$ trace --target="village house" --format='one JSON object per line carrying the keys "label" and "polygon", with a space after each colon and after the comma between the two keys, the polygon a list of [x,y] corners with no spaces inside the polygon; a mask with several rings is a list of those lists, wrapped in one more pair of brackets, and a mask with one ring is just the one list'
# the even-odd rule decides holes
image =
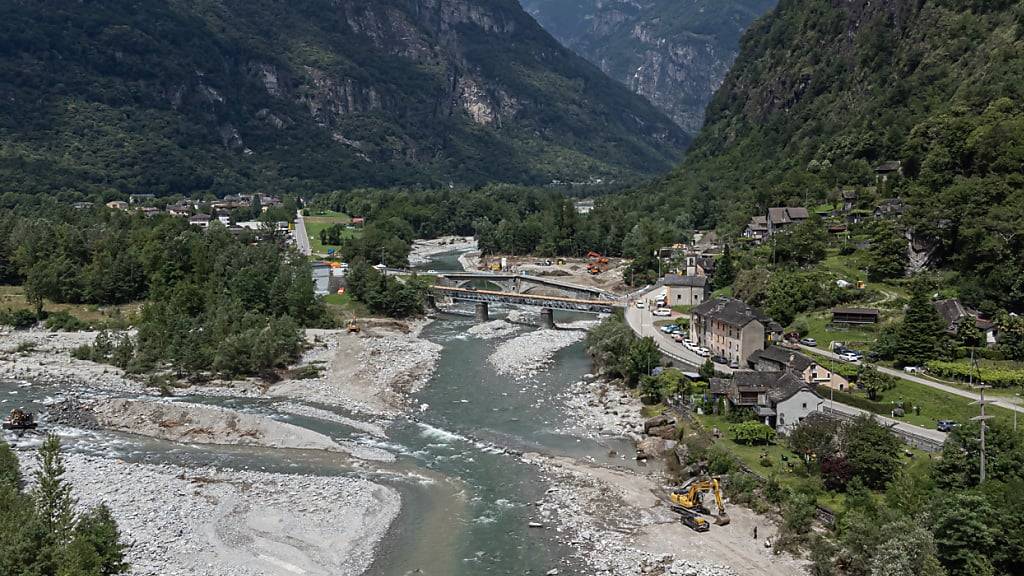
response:
{"label": "village house", "polygon": [[190,217],[189,220],[189,224],[205,228],[209,227],[211,219],[210,215],[204,214],[197,214]]}
{"label": "village house", "polygon": [[685,257],[686,273],[687,276],[702,276],[709,277],[713,276],[716,266],[716,261],[714,257],[700,254],[690,254]]}
{"label": "village house", "polygon": [[708,287],[707,276],[698,276],[667,274],[660,283],[666,288],[667,304],[671,306],[693,306],[701,304],[706,298]]}
{"label": "village house", "polygon": [[966,321],[973,321],[975,325],[984,336],[986,346],[994,346],[997,342],[996,329],[992,321],[981,317],[980,312],[964,306],[958,299],[946,299],[933,302],[934,307],[945,323],[947,333],[954,335],[958,332],[960,324]]}
{"label": "village house", "polygon": [[167,205],[166,210],[170,215],[178,217],[186,217],[190,215],[193,208],[189,202],[185,200],[182,200],[174,204]]}
{"label": "village house", "polygon": [[809,218],[809,213],[805,207],[770,207],[766,216],[753,216],[744,231],[743,236],[759,242],[764,239],[793,224],[801,223]]}
{"label": "village house", "polygon": [[735,410],[750,410],[764,424],[773,427],[780,435],[785,435],[792,431],[803,420],[818,410],[823,401],[813,388],[791,371],[770,372],[748,371],[735,371],[731,378],[712,378],[710,382],[710,392],[717,405],[720,399],[726,413]]}
{"label": "village house", "polygon": [[897,198],[888,198],[890,199],[883,200],[874,210],[873,214],[876,219],[895,219],[901,216],[904,209],[904,205],[901,199]]}
{"label": "village house", "polygon": [[159,208],[149,206],[138,207],[137,211],[147,216],[154,216],[160,212]]}
{"label": "village house", "polygon": [[887,161],[880,164],[875,167],[874,170],[877,182],[885,183],[891,178],[902,176],[902,162],[898,160],[893,161]]}
{"label": "village house", "polygon": [[849,212],[855,208],[859,197],[857,188],[848,187],[841,190],[842,210],[845,212]]}
{"label": "village house", "polygon": [[769,372],[778,372],[788,370],[801,377],[804,382],[812,386],[825,386],[842,392],[850,387],[849,380],[820,364],[811,358],[797,351],[784,348],[774,345],[752,354],[749,361],[750,366],[756,371]]}
{"label": "village house", "polygon": [[129,204],[135,205],[136,204],[141,204],[155,199],[155,194],[129,194]]}
{"label": "village house", "polygon": [[95,205],[91,202],[76,202],[71,205],[77,210],[80,210],[92,208]]}
{"label": "village house", "polygon": [[705,302],[691,309],[690,337],[697,345],[708,348],[712,355],[721,356],[738,365],[747,365],[750,357],[754,352],[764,349],[766,342],[774,341],[781,335],[782,327],[758,310],[737,299],[731,298],[716,298]]}
{"label": "village house", "polygon": [[111,209],[124,210],[128,210],[129,204],[126,202],[118,200],[106,202],[106,206]]}

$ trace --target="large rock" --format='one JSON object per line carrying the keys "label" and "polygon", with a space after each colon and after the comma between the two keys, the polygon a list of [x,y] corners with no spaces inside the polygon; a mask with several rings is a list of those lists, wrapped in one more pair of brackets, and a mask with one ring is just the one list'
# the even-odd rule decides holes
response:
{"label": "large rock", "polygon": [[637,448],[637,459],[652,458],[662,458],[675,449],[677,442],[673,440],[668,440],[654,436],[645,438],[638,443]]}
{"label": "large rock", "polygon": [[678,432],[674,424],[661,426],[652,427],[647,430],[648,435],[662,438],[668,440],[676,440]]}
{"label": "large rock", "polygon": [[644,424],[644,432],[650,434],[650,429],[675,424],[675,419],[670,416],[662,414],[662,415],[655,416],[646,420]]}

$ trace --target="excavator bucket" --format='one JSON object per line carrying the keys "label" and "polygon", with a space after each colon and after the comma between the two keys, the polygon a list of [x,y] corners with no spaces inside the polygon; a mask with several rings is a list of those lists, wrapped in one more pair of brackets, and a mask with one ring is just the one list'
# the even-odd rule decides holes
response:
{"label": "excavator bucket", "polygon": [[728,525],[731,521],[728,515],[723,513],[716,516],[715,520],[715,524],[719,526],[723,526]]}

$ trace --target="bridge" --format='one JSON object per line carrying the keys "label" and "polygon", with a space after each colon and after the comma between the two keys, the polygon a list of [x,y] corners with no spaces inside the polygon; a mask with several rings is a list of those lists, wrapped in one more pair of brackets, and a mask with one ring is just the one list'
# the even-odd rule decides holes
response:
{"label": "bridge", "polygon": [[532,276],[520,274],[493,272],[459,272],[440,272],[436,274],[440,285],[461,288],[471,287],[476,283],[483,281],[489,282],[498,286],[506,293],[549,295],[552,291],[572,298],[583,299],[618,300],[617,296],[599,288],[552,279],[548,277]]}
{"label": "bridge", "polygon": [[606,300],[582,299],[486,290],[436,285],[431,288],[431,298],[439,296],[456,301],[476,302],[476,317],[480,322],[489,320],[489,303],[498,303],[537,307],[541,307],[542,326],[549,328],[554,327],[552,311],[556,309],[598,314],[612,312],[615,307],[621,307],[622,303]]}

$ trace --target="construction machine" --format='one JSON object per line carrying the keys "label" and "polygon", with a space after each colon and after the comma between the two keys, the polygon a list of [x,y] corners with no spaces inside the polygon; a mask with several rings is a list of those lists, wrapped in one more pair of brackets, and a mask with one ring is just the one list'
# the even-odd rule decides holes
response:
{"label": "construction machine", "polygon": [[354,334],[358,334],[361,332],[361,328],[359,324],[353,320],[348,323],[346,327],[347,329],[347,333]]}
{"label": "construction machine", "polygon": [[685,524],[686,515],[702,514],[711,515],[710,510],[705,506],[703,501],[706,494],[713,494],[717,508],[715,516],[715,524],[722,526],[729,524],[730,520],[725,508],[722,495],[720,479],[716,476],[711,478],[695,480],[674,491],[670,494],[670,500],[673,505],[673,510],[683,515]]}
{"label": "construction machine", "polygon": [[10,412],[9,417],[3,421],[2,428],[7,430],[18,431],[33,430],[38,427],[33,414],[16,408]]}

